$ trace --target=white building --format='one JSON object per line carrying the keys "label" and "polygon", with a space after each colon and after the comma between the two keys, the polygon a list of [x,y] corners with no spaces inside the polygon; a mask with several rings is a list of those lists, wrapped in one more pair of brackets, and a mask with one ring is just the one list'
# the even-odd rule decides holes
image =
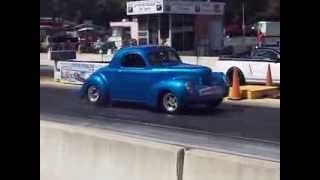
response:
{"label": "white building", "polygon": [[112,30],[112,35],[108,39],[109,42],[114,42],[116,46],[116,47],[121,48],[119,47],[125,46],[125,41],[129,41],[131,39],[138,39],[138,23],[136,22],[131,22],[125,19],[121,20],[123,21],[115,22],[110,22],[110,26]]}

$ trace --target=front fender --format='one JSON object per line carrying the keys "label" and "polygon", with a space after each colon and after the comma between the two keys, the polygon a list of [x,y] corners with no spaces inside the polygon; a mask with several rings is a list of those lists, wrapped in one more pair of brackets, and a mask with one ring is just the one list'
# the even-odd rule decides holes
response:
{"label": "front fender", "polygon": [[90,87],[88,86],[94,85],[100,89],[102,91],[103,95],[107,96],[108,95],[110,91],[109,82],[107,78],[101,73],[94,73],[84,82],[80,90],[80,97],[82,97],[86,96],[87,90]]}
{"label": "front fender", "polygon": [[225,90],[224,96],[226,96],[224,97],[228,96],[229,92],[229,84],[227,83],[226,76],[223,72],[212,72],[212,78],[213,84],[223,86]]}
{"label": "front fender", "polygon": [[156,107],[158,104],[158,99],[160,95],[164,92],[169,91],[173,93],[177,96],[179,104],[180,103],[182,102],[182,98],[186,95],[187,92],[185,88],[185,84],[186,80],[184,79],[180,79],[176,78],[174,79],[163,80],[155,84],[150,88],[150,92],[147,97],[147,104],[150,106]]}
{"label": "front fender", "polygon": [[217,84],[226,85],[227,87],[228,82],[227,84],[226,75],[222,72],[212,72],[211,75],[212,75],[212,79],[213,83]]}

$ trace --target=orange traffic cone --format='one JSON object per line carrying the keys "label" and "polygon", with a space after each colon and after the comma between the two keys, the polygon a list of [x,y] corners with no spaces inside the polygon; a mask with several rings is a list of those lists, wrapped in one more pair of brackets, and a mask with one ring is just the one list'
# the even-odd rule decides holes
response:
{"label": "orange traffic cone", "polygon": [[264,85],[268,86],[272,86],[273,85],[271,71],[270,65],[269,63],[268,67],[266,79],[266,84]]}
{"label": "orange traffic cone", "polygon": [[239,77],[238,70],[237,68],[233,68],[233,77],[232,84],[231,93],[229,99],[232,100],[239,100],[241,99],[240,86]]}

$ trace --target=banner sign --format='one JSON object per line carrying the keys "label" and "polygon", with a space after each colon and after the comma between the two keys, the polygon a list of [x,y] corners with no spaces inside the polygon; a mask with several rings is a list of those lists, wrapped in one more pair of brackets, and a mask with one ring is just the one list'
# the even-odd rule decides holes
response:
{"label": "banner sign", "polygon": [[127,2],[127,15],[137,15],[148,14],[163,13],[163,0],[146,0],[142,1],[133,1]]}
{"label": "banner sign", "polygon": [[221,2],[214,2],[192,1],[180,1],[158,0],[145,0],[143,1],[135,1],[127,2],[127,15],[131,15],[154,14],[162,13],[171,14],[184,14],[205,15],[223,15],[224,13],[224,7],[225,3]]}
{"label": "banner sign", "polygon": [[100,63],[80,62],[65,62],[61,61],[63,62],[58,62],[58,68],[59,68],[61,72],[61,76],[60,78],[61,82],[67,83],[78,84],[83,84],[83,81],[87,79],[90,75],[98,69],[107,65],[106,63]]}

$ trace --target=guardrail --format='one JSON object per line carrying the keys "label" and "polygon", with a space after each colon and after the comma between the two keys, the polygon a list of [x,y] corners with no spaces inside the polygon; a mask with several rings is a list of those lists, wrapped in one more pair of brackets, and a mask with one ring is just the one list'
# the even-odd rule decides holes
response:
{"label": "guardrail", "polygon": [[219,60],[224,61],[253,61],[262,62],[260,61],[269,62],[267,61],[271,62],[275,62],[276,60],[266,58],[262,59],[254,58],[245,58],[229,57],[220,57]]}
{"label": "guardrail", "polygon": [[55,66],[54,71],[54,79],[55,81],[59,81],[64,83],[81,84],[85,81],[84,80],[88,78],[92,73],[96,71],[100,68],[105,66],[108,65],[109,61],[105,62],[98,61],[94,61],[88,62],[76,60],[70,60],[68,61],[58,61]]}
{"label": "guardrail", "polygon": [[111,131],[76,126],[44,121],[40,121],[40,178],[43,180],[68,180],[72,179],[83,180],[93,179],[98,180],[151,180],[208,180],[217,179],[240,180],[254,180],[258,179],[267,180],[280,180],[280,162],[276,162],[248,157],[204,150],[194,149],[190,149],[182,146],[148,141],[117,134]]}

